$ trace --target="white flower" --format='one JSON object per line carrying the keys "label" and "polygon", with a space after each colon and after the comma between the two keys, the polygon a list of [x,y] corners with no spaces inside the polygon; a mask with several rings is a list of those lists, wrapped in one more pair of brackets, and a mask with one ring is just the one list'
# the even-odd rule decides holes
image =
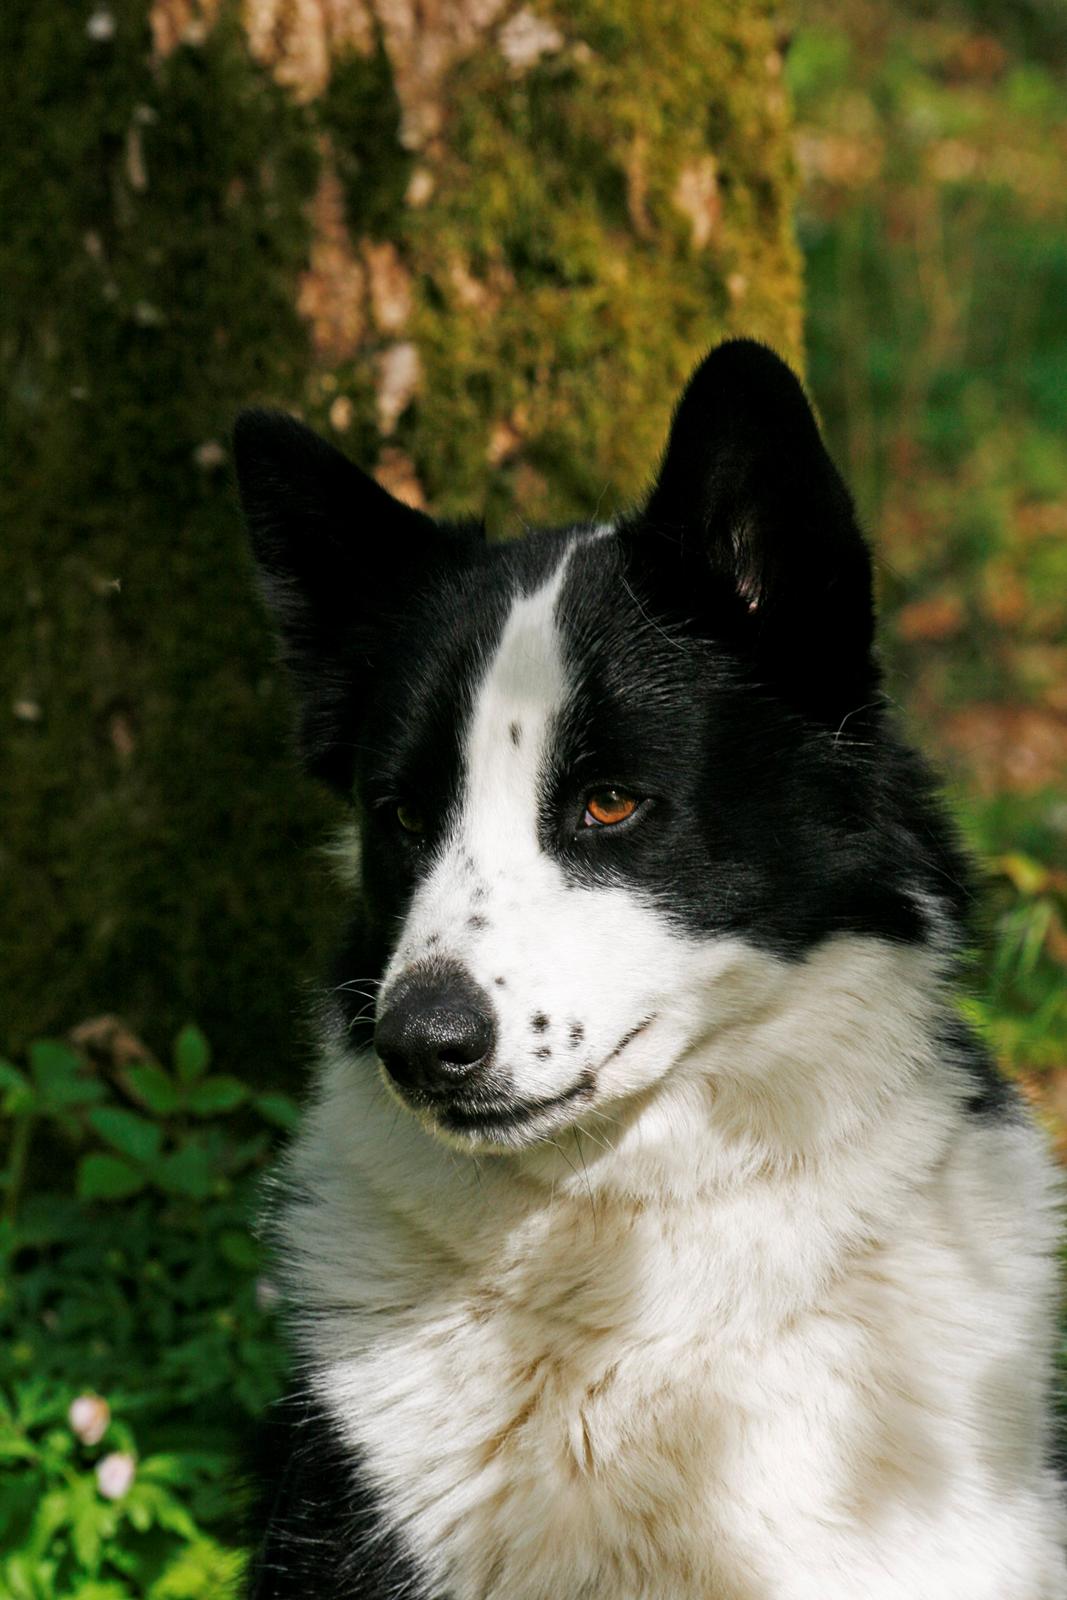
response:
{"label": "white flower", "polygon": [[104,1457],[97,1463],[95,1474],[98,1491],[105,1498],[111,1500],[119,1500],[129,1491],[135,1477],[136,1465],[134,1457],[127,1452],[112,1452]]}
{"label": "white flower", "polygon": [[68,1422],[71,1430],[81,1443],[90,1446],[98,1444],[107,1430],[110,1420],[110,1409],[107,1401],[100,1396],[85,1394],[78,1397],[72,1402],[68,1411]]}
{"label": "white flower", "polygon": [[116,25],[114,15],[105,6],[99,6],[89,17],[86,24],[86,32],[88,37],[95,42],[106,42],[112,39],[115,33]]}

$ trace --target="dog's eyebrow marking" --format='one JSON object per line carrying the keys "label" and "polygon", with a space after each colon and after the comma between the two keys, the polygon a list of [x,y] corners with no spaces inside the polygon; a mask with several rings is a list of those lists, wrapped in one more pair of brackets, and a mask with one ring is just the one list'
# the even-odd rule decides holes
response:
{"label": "dog's eyebrow marking", "polygon": [[522,738],[522,732],[521,725],[516,721],[512,721],[509,726],[509,736],[512,744],[516,749],[520,746]]}
{"label": "dog's eyebrow marking", "polygon": [[531,1019],[531,1027],[537,1032],[544,1032],[547,1028],[549,1024],[549,1018],[544,1012],[538,1012]]}

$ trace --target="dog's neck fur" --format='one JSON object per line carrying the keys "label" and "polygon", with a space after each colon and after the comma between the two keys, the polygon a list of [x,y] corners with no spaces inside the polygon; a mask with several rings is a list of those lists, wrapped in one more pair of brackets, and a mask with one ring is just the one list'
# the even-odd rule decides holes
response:
{"label": "dog's neck fur", "polygon": [[[732,975],[738,1014],[692,1049],[654,1090],[619,1116],[529,1152],[479,1159],[450,1150],[393,1107],[371,1060],[335,1052],[290,1167],[296,1190],[282,1224],[312,1386],[395,1518],[432,1591],[460,1600],[505,1596],[677,1600],[680,1572],[691,1575],[683,1592],[755,1600],[777,1593],[806,1600],[896,1600],[904,1593],[929,1600],[1063,1600],[1058,1514],[1041,1506],[1044,1388],[1053,1295],[1054,1187],[1024,1121],[991,1132],[959,1112],[967,1087],[938,1042],[949,1019],[941,960],[919,950],[853,937],[828,941],[799,964],[741,953]],[[944,1365],[954,1344],[987,1351],[985,1371],[1004,1373],[1003,1414],[974,1390],[973,1363]],[[1020,1512],[984,1476],[1006,1451],[1030,1489]],[[985,1217],[996,1243],[960,1233],[960,1218]],[[1026,1230],[1000,1218],[1008,1194]],[[997,1286],[1008,1258],[1019,1283]],[[753,1016],[751,984],[765,997]]]}
{"label": "dog's neck fur", "polygon": [[[445,1149],[389,1103],[372,1061],[337,1053],[326,1075],[323,1096],[293,1160],[299,1188],[316,1192],[315,1217],[322,1206],[351,1217],[355,1186],[367,1186],[359,1210],[371,1207],[416,1242],[416,1270],[464,1281],[513,1259],[506,1275],[535,1306],[543,1295],[582,1321],[582,1296],[573,1290],[586,1252],[597,1258],[596,1321],[603,1323],[612,1242],[669,1237],[673,1242],[668,1269],[692,1301],[692,1279],[678,1270],[677,1251],[692,1255],[710,1279],[698,1313],[707,1328],[766,1324],[796,1311],[855,1250],[866,1250],[894,1227],[908,1198],[944,1156],[964,1086],[938,1056],[937,1033],[947,1011],[936,958],[921,950],[852,937],[830,942],[796,965],[746,950],[719,978],[731,988],[737,1020],[721,1024],[678,1062],[666,1079],[611,1119],[600,1116],[524,1153],[477,1159]],[[325,1260],[315,1252],[313,1222],[299,1202],[288,1239],[300,1266],[300,1301],[325,1308],[337,1300],[335,1269],[341,1214]],[[565,1294],[545,1269],[545,1253],[554,1238],[564,1240],[573,1265]],[[622,1283],[613,1320],[625,1321],[630,1287]]]}

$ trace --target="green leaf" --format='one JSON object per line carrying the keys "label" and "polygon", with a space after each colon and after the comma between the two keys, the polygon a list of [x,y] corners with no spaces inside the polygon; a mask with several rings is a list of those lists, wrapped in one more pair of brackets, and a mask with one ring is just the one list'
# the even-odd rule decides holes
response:
{"label": "green leaf", "polygon": [[225,1166],[228,1173],[235,1174],[250,1166],[259,1164],[264,1156],[268,1153],[271,1141],[269,1133],[261,1131],[250,1138],[239,1142],[227,1143]]}
{"label": "green leaf", "polygon": [[196,1539],[199,1531],[194,1520],[186,1508],[176,1499],[159,1489],[157,1503],[154,1508],[155,1521],[162,1527],[190,1541]]}
{"label": "green leaf", "polygon": [[175,1040],[174,1051],[174,1062],[177,1075],[182,1083],[189,1084],[202,1077],[210,1065],[211,1053],[207,1039],[196,1025],[189,1023],[182,1029]]}
{"label": "green leaf", "polygon": [[164,1191],[200,1199],[206,1198],[212,1192],[214,1176],[209,1156],[201,1146],[190,1143],[179,1150],[162,1158],[158,1163],[153,1174],[154,1183]]}
{"label": "green leaf", "polygon": [[21,1460],[36,1461],[39,1454],[36,1448],[19,1434],[6,1428],[0,1428],[0,1463]]}
{"label": "green leaf", "polygon": [[101,1137],[116,1150],[138,1162],[154,1162],[162,1147],[162,1130],[150,1121],[132,1112],[116,1107],[99,1107],[89,1113],[90,1124]]}
{"label": "green leaf", "polygon": [[102,1510],[97,1499],[95,1481],[89,1476],[77,1480],[72,1488],[70,1498],[72,1547],[79,1562],[92,1576],[97,1572],[101,1554],[101,1527],[106,1518],[101,1515]]}
{"label": "green leaf", "polygon": [[103,1084],[82,1074],[80,1058],[67,1046],[57,1041],[43,1040],[31,1044],[29,1054],[30,1069],[47,1111],[53,1112],[63,1108],[93,1103],[106,1097],[107,1091]]}
{"label": "green leaf", "polygon": [[177,1556],[150,1588],[146,1600],[204,1600],[205,1595],[214,1600],[237,1600],[246,1591],[241,1579],[246,1560],[245,1552],[226,1549],[214,1542],[201,1537],[179,1548]]}
{"label": "green leaf", "polygon": [[1046,890],[1050,880],[1050,870],[1042,863],[1018,852],[995,857],[991,863],[992,868],[1007,877],[1020,894],[1027,897],[1032,897]]}
{"label": "green leaf", "polygon": [[181,1102],[179,1090],[170,1075],[154,1062],[130,1066],[126,1071],[125,1078],[132,1094],[150,1110],[158,1115],[167,1115],[177,1110]]}
{"label": "green leaf", "polygon": [[257,1271],[261,1264],[261,1254],[254,1239],[248,1234],[237,1230],[226,1230],[219,1236],[219,1247],[221,1255],[233,1266],[251,1272]]}
{"label": "green leaf", "polygon": [[119,1581],[90,1579],[78,1584],[75,1589],[64,1592],[64,1600],[131,1600],[135,1592]]}
{"label": "green leaf", "polygon": [[94,1153],[83,1157],[79,1164],[77,1179],[77,1192],[82,1199],[117,1199],[129,1197],[145,1187],[146,1175],[118,1156]]}
{"label": "green leaf", "polygon": [[194,1478],[201,1477],[216,1480],[227,1476],[233,1468],[232,1456],[222,1451],[190,1451],[160,1452],[144,1458],[138,1466],[138,1483],[151,1482],[187,1487]]}
{"label": "green leaf", "polygon": [[133,1527],[139,1532],[146,1532],[151,1526],[154,1519],[151,1496],[146,1494],[144,1485],[135,1483],[123,1499],[123,1510]]}
{"label": "green leaf", "polygon": [[4,1585],[13,1600],[46,1600],[55,1593],[53,1583],[57,1564],[53,1561],[35,1561],[20,1552],[10,1556],[0,1573],[0,1592],[4,1592]]}
{"label": "green leaf", "polygon": [[90,1225],[84,1210],[73,1197],[46,1192],[28,1196],[20,1209],[17,1234],[19,1248],[37,1249],[60,1242],[66,1243],[85,1235]]}
{"label": "green leaf", "polygon": [[38,1556],[46,1555],[56,1534],[66,1523],[70,1514],[69,1493],[63,1489],[56,1489],[44,1494],[37,1506],[29,1536],[28,1544],[31,1551]]}
{"label": "green leaf", "polygon": [[11,1063],[0,1057],[0,1108],[6,1115],[17,1115],[33,1104],[33,1091],[28,1078]]}
{"label": "green leaf", "polygon": [[294,1129],[298,1125],[300,1118],[300,1111],[295,1101],[285,1094],[278,1092],[268,1092],[256,1096],[254,1100],[255,1107],[266,1120],[281,1128],[288,1130]]}
{"label": "green leaf", "polygon": [[187,1100],[188,1109],[198,1115],[207,1116],[232,1110],[248,1099],[248,1090],[240,1081],[231,1076],[218,1075],[204,1079],[190,1088]]}
{"label": "green leaf", "polygon": [[62,1077],[76,1077],[81,1071],[81,1059],[72,1048],[60,1041],[47,1039],[32,1042],[29,1051],[29,1059],[32,1072],[35,1078],[47,1077],[52,1080]]}

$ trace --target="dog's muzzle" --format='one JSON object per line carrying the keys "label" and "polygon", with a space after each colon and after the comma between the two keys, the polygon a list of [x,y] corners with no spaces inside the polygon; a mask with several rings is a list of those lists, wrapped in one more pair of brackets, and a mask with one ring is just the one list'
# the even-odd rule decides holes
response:
{"label": "dog's muzzle", "polygon": [[406,1098],[417,1104],[448,1102],[456,1094],[473,1089],[490,1064],[496,1033],[492,1005],[486,994],[456,962],[437,962],[409,970],[394,986],[375,1028],[374,1047],[388,1074]]}

